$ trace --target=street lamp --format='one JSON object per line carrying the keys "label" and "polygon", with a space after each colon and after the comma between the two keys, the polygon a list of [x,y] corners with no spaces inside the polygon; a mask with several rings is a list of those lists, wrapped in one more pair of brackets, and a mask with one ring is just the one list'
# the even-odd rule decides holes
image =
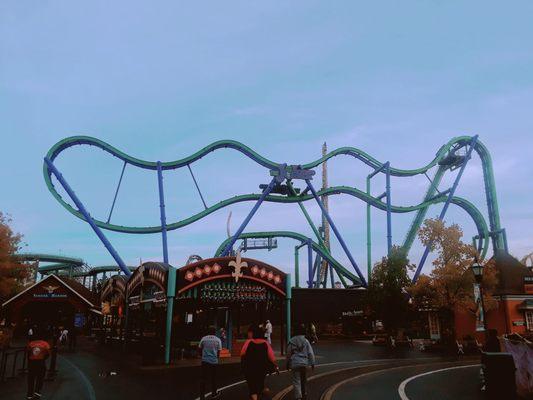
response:
{"label": "street lamp", "polygon": [[479,284],[481,284],[482,280],[483,272],[483,265],[478,262],[477,259],[476,259],[473,263],[470,268],[472,271],[476,281]]}
{"label": "street lamp", "polygon": [[483,328],[487,335],[487,328],[485,311],[483,291],[482,282],[483,274],[483,270],[484,266],[478,262],[477,257],[470,267],[474,276],[474,277],[479,289],[480,305],[481,309],[480,312],[482,316]]}

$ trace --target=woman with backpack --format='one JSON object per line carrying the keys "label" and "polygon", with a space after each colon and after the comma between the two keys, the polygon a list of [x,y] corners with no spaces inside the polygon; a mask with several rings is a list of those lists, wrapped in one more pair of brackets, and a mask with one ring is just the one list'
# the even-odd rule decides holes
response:
{"label": "woman with backpack", "polygon": [[241,352],[241,366],[247,382],[249,390],[249,396],[250,400],[258,400],[265,390],[265,381],[266,375],[275,371],[279,373],[279,369],[277,365],[273,350],[269,343],[265,340],[263,331],[258,325],[251,325],[248,331],[248,339],[243,346]]}

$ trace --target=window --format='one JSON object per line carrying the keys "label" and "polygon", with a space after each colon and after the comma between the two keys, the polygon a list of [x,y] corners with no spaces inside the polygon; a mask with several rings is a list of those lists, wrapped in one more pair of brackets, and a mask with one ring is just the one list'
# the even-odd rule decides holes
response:
{"label": "window", "polygon": [[438,317],[437,313],[433,312],[429,312],[428,316],[429,322],[430,339],[440,339],[440,326]]}
{"label": "window", "polygon": [[532,331],[533,331],[533,311],[527,311],[526,310],[525,315],[527,330]]}

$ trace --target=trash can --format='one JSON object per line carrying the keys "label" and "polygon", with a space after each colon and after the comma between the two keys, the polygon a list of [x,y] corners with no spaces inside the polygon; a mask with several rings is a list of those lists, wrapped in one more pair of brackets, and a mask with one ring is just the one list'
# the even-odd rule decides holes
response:
{"label": "trash can", "polygon": [[508,353],[492,353],[486,352],[482,354],[482,361],[485,380],[485,390],[488,399],[502,399],[511,400],[516,399],[516,388],[515,373],[516,369],[512,355]]}

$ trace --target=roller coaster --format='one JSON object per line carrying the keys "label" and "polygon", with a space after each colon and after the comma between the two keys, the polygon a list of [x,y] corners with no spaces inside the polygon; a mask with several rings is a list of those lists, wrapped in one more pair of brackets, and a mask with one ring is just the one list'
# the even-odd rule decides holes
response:
{"label": "roller coaster", "polygon": [[[439,217],[442,221],[451,203],[462,209],[470,216],[476,227],[478,234],[472,240],[481,258],[485,257],[491,244],[494,253],[507,251],[506,231],[501,226],[492,162],[488,150],[476,136],[462,136],[454,138],[440,148],[429,163],[419,169],[401,169],[392,167],[390,162],[381,162],[359,149],[352,147],[342,147],[332,151],[317,160],[301,165],[293,165],[271,161],[240,142],[229,140],[218,141],[185,158],[167,162],[142,160],[131,156],[96,138],[85,136],[74,136],[62,140],[51,147],[44,159],[43,172],[46,185],[53,196],[67,211],[88,223],[114,259],[123,274],[130,275],[130,270],[105,235],[103,230],[132,234],[146,234],[161,233],[163,260],[168,263],[167,231],[178,229],[198,221],[216,211],[240,202],[256,202],[235,233],[222,243],[214,255],[221,256],[232,254],[236,242],[241,239],[258,239],[289,238],[299,242],[295,249],[296,282],[299,286],[298,250],[306,245],[308,253],[308,287],[327,287],[327,274],[322,278],[317,272],[317,260],[324,259],[329,267],[331,286],[334,271],[345,287],[367,286],[367,282],[341,234],[321,199],[327,196],[343,194],[358,198],[367,204],[367,277],[371,271],[371,208],[387,212],[387,245],[389,252],[392,247],[392,213],[414,213],[414,217],[402,244],[404,251],[409,252],[430,205],[443,204]],[[92,146],[98,148],[122,161],[122,168],[107,219],[93,217],[54,163],[61,153],[74,146]],[[219,149],[230,149],[239,152],[270,172],[271,182],[262,182],[260,193],[240,194],[208,206],[192,169],[194,162]],[[155,171],[159,190],[160,225],[152,226],[130,226],[111,223],[113,213],[126,166]],[[245,228],[264,201],[288,204],[297,203],[316,236],[315,240],[300,233],[285,231],[244,233]],[[205,209],[184,219],[167,223],[166,217],[163,172],[187,167]],[[330,159],[340,155],[355,158],[370,167],[371,171],[366,180],[366,191],[350,186],[335,186],[316,190],[312,183],[315,169]],[[485,195],[487,205],[488,225],[482,212],[471,202],[455,195],[464,171],[474,152],[479,156],[482,165]],[[430,182],[422,201],[414,205],[393,205],[390,177],[410,177],[424,174]],[[336,260],[325,245],[319,229],[315,226],[303,203],[313,200],[316,202],[350,262],[353,272]],[[379,196],[371,195],[371,180],[378,174],[385,175],[385,191]],[[451,186],[445,190],[438,190],[445,173],[458,170]],[[431,244],[426,247],[412,280],[418,279],[431,248]],[[73,204],[64,199],[56,189],[54,182],[60,183]],[[293,187],[295,182],[302,184],[302,188]],[[431,169],[436,169],[431,178],[428,174]]]}

